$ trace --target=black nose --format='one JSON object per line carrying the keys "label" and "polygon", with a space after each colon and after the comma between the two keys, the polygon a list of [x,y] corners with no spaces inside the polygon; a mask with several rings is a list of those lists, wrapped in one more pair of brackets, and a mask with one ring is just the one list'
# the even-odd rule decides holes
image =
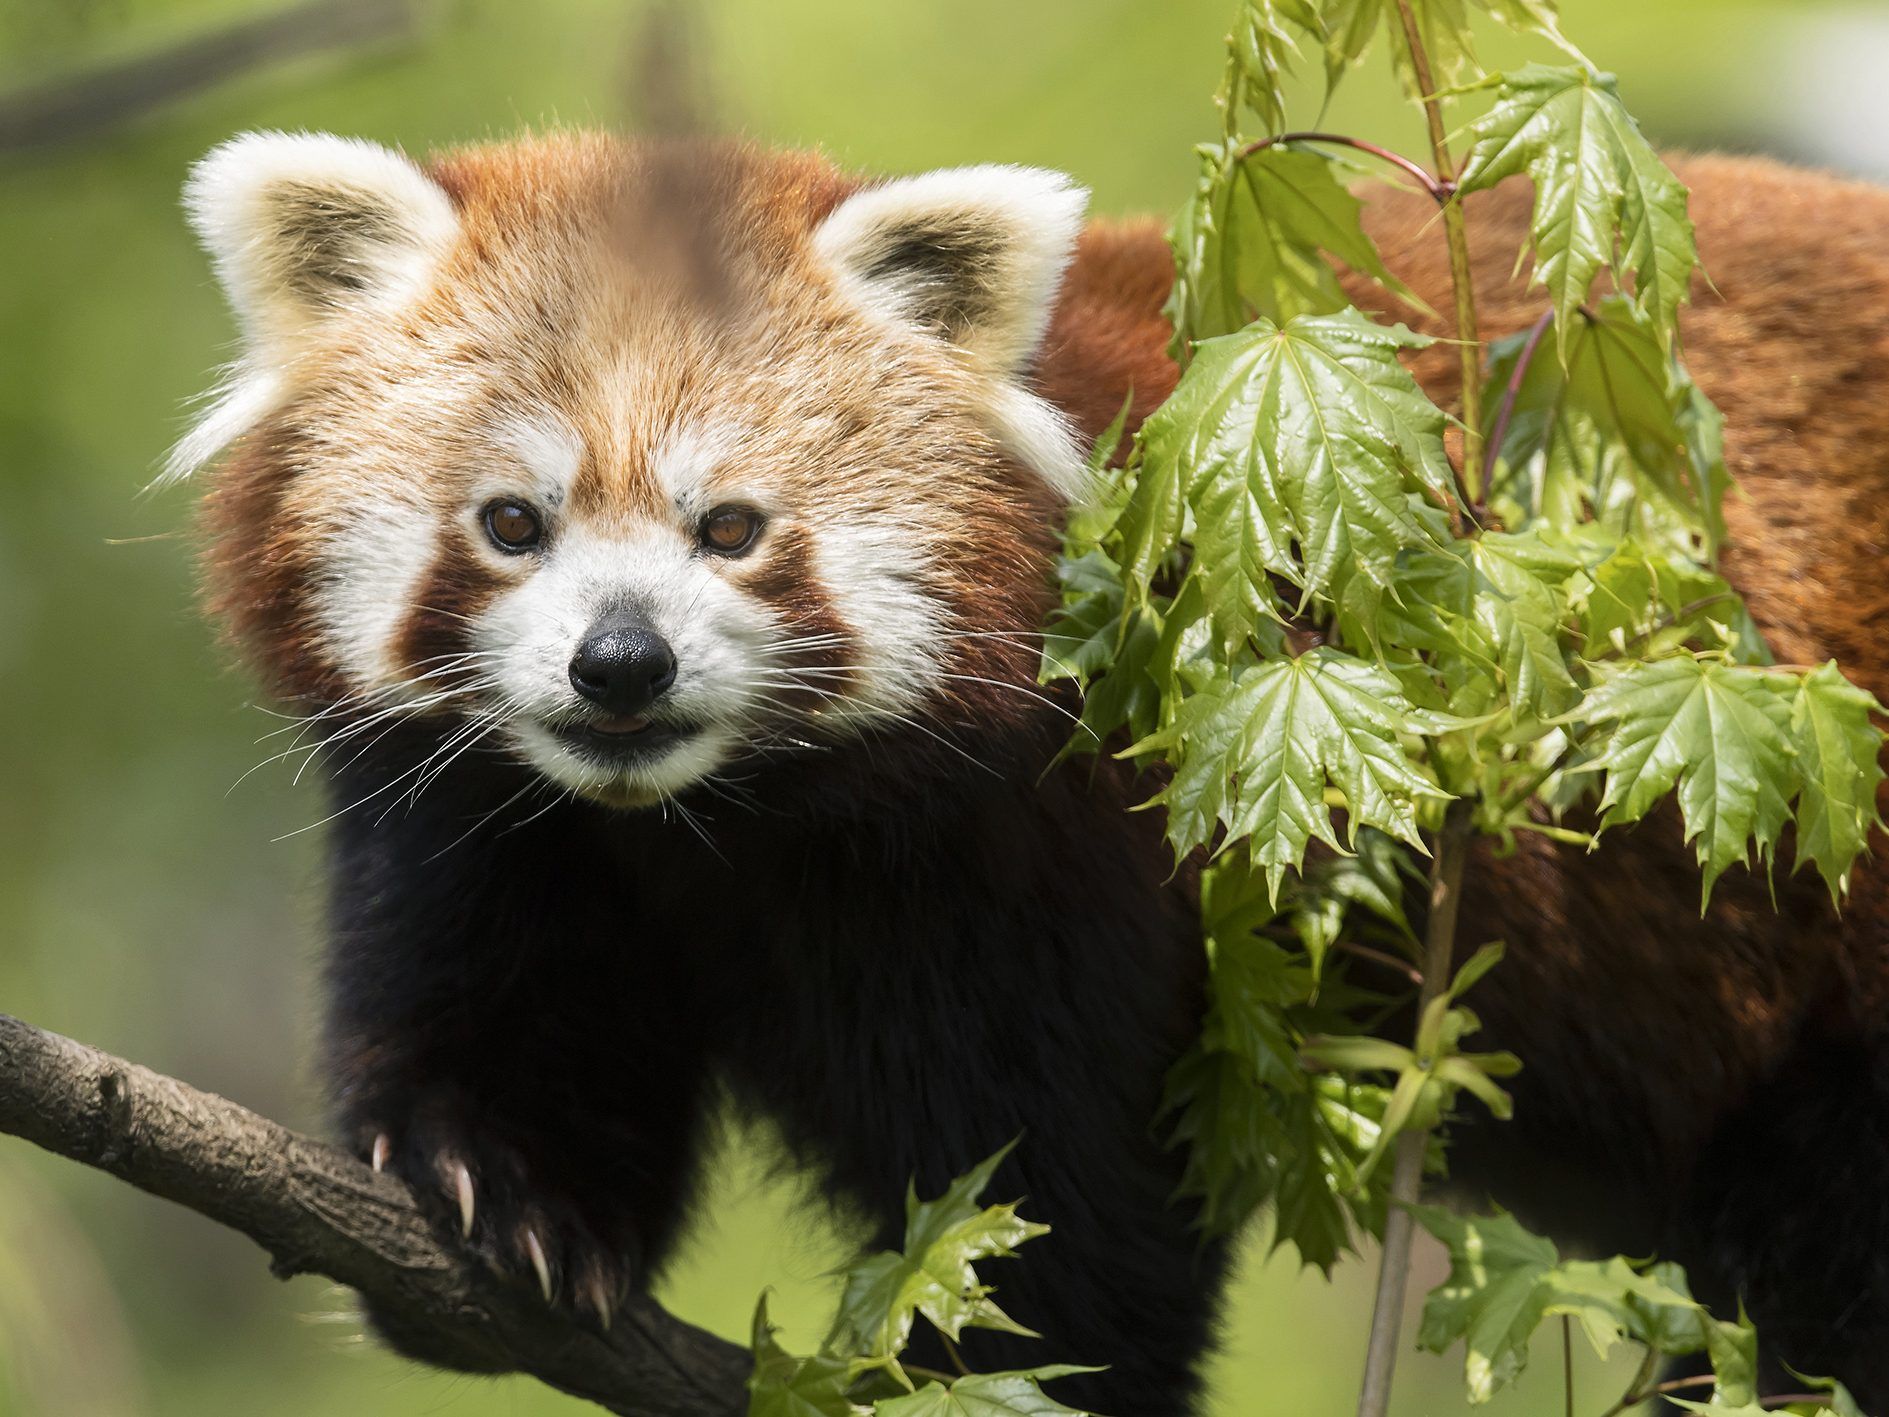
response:
{"label": "black nose", "polygon": [[615,610],[599,618],[580,643],[569,667],[570,682],[581,695],[614,714],[640,714],[675,681],[677,667],[669,644],[641,618],[629,612]]}

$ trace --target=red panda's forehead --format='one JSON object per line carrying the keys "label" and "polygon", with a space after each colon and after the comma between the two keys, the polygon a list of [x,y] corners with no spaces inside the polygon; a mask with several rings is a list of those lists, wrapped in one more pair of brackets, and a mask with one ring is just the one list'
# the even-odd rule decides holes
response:
{"label": "red panda's forehead", "polygon": [[[589,136],[552,138],[456,154],[433,168],[460,210],[464,233],[429,297],[412,313],[407,372],[420,406],[429,385],[443,393],[422,416],[440,421],[440,446],[483,433],[563,446],[571,515],[616,519],[673,516],[677,468],[698,477],[710,471],[787,498],[887,496],[887,477],[903,473],[913,494],[950,483],[927,466],[939,456],[965,454],[949,358],[908,343],[893,345],[850,313],[811,262],[809,235],[853,185],[816,155],[766,153],[730,145],[651,150]],[[363,365],[376,380],[389,366],[378,350]]]}
{"label": "red panda's forehead", "polygon": [[707,305],[771,290],[801,274],[811,233],[858,184],[813,153],[771,152],[735,143],[632,143],[601,134],[566,134],[462,150],[436,161],[431,173],[453,200],[460,220],[463,273],[499,277],[577,267],[576,274],[690,293]]}

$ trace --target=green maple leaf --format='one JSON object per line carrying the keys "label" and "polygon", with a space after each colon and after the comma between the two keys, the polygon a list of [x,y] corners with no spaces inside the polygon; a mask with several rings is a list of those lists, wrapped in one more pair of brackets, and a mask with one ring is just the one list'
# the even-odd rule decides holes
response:
{"label": "green maple leaf", "polygon": [[1636,297],[1663,346],[1668,346],[1698,258],[1683,185],[1665,166],[1620,101],[1614,78],[1582,66],[1557,67],[1532,64],[1501,76],[1495,106],[1469,126],[1473,145],[1458,182],[1462,192],[1483,190],[1524,171],[1536,186],[1530,238],[1535,252],[1535,276],[1548,290],[1556,311],[1557,341],[1563,360],[1567,360],[1573,317],[1587,297],[1599,271],[1615,263],[1633,275]]}
{"label": "green maple leaf", "polygon": [[1277,1191],[1277,1161],[1283,1133],[1273,1113],[1276,1095],[1257,1081],[1246,1061],[1234,1053],[1196,1046],[1170,1070],[1160,1112],[1170,1119],[1169,1145],[1184,1147],[1187,1161],[1177,1193],[1200,1200],[1199,1226],[1209,1234],[1226,1235],[1235,1232]]}
{"label": "green maple leaf", "polygon": [[1593,690],[1578,712],[1587,722],[1612,725],[1594,766],[1606,771],[1602,828],[1639,819],[1675,785],[1686,830],[1703,872],[1702,907],[1717,876],[1731,864],[1748,861],[1750,842],[1767,865],[1798,785],[1791,731],[1793,685],[1787,678],[1758,669],[1680,655],[1669,659],[1628,664]]}
{"label": "green maple leaf", "polygon": [[[1137,599],[1145,599],[1152,581],[1167,564],[1187,527],[1187,507],[1179,462],[1171,458],[1150,467],[1140,455],[1150,434],[1145,423],[1130,461],[1130,488],[1115,531],[1119,541],[1118,559],[1123,581]],[[1147,421],[1158,427],[1164,403]]]}
{"label": "green maple leaf", "polygon": [[[1583,564],[1577,554],[1534,531],[1511,534],[1490,531],[1478,538],[1412,554],[1404,563],[1396,600],[1386,600],[1380,616],[1381,633],[1397,643],[1430,651],[1452,692],[1450,702],[1461,710],[1485,711],[1505,700],[1517,722],[1534,722],[1567,712],[1582,697],[1567,664],[1562,638],[1569,618],[1568,583]],[[1464,679],[1471,674],[1487,679],[1486,687],[1472,697],[1463,693]]]}
{"label": "green maple leaf", "polygon": [[[1471,5],[1495,18],[1513,31],[1542,37],[1585,66],[1588,61],[1560,30],[1557,0],[1409,0],[1412,15],[1430,62],[1434,88],[1445,89],[1466,85],[1483,74],[1475,50],[1468,13]],[[1414,98],[1426,97],[1412,64],[1395,0],[1326,0],[1322,14],[1328,90],[1363,57],[1379,28],[1388,22],[1393,66],[1407,94]]]}
{"label": "green maple leaf", "polygon": [[851,1401],[847,1394],[857,1376],[857,1365],[845,1357],[826,1353],[804,1358],[787,1353],[775,1339],[776,1328],[768,1320],[766,1293],[762,1294],[752,1324],[752,1349],[756,1363],[747,1384],[750,1395],[747,1417],[866,1417],[869,1409]]}
{"label": "green maple leaf", "polygon": [[1837,899],[1847,890],[1849,871],[1878,819],[1875,796],[1883,775],[1879,760],[1884,735],[1873,719],[1883,711],[1873,697],[1848,682],[1832,663],[1810,674],[1794,676],[1715,659],[1680,656],[1625,665],[1595,688],[1575,714],[1587,722],[1611,726],[1592,767],[1606,771],[1602,827],[1637,820],[1675,786],[1686,829],[1704,873],[1702,902],[1725,867],[1748,860],[1751,843],[1767,867],[1780,830],[1797,804],[1798,862],[1813,861]]}
{"label": "green maple leaf", "polygon": [[1448,798],[1411,760],[1400,738],[1404,733],[1449,731],[1458,721],[1417,709],[1385,669],[1322,646],[1296,658],[1267,662],[1214,682],[1183,701],[1172,725],[1129,749],[1134,754],[1165,748],[1175,769],[1171,783],[1153,800],[1168,812],[1168,834],[1179,855],[1206,843],[1224,826],[1223,848],[1249,837],[1253,863],[1265,876],[1274,900],[1288,868],[1297,870],[1313,837],[1341,849],[1324,796],[1328,784],[1344,795],[1349,834],[1369,825],[1421,848],[1415,812],[1418,800]]}
{"label": "green maple leaf", "polygon": [[1195,571],[1224,644],[1237,643],[1277,611],[1269,574],[1301,586],[1304,597],[1329,594],[1354,575],[1387,587],[1398,550],[1431,542],[1435,535],[1410,508],[1409,493],[1422,489],[1441,502],[1450,498],[1453,474],[1441,443],[1444,420],[1397,359],[1397,353],[1429,343],[1401,326],[1383,328],[1350,310],[1337,315],[1301,317],[1283,326],[1262,319],[1241,333],[1203,342],[1174,393],[1144,425],[1141,447],[1143,476],[1184,497],[1194,516]]}
{"label": "green maple leaf", "polygon": [[1362,203],[1340,182],[1336,160],[1305,148],[1274,146],[1250,152],[1236,143],[1198,147],[1200,174],[1195,193],[1176,218],[1170,234],[1177,272],[1167,309],[1178,345],[1233,333],[1260,316],[1279,324],[1304,314],[1329,314],[1349,306],[1332,260],[1374,280],[1416,308],[1426,307],[1389,272],[1361,224]]}
{"label": "green maple leaf", "polygon": [[1269,132],[1285,127],[1284,80],[1303,36],[1322,37],[1325,26],[1311,0],[1247,0],[1238,14],[1228,40],[1230,65],[1219,98],[1232,124],[1235,109],[1243,104],[1258,116]]}
{"label": "green maple leaf", "polygon": [[1386,1089],[1330,1076],[1316,1078],[1303,1091],[1284,1095],[1279,1108],[1281,1146],[1274,1171],[1272,1248],[1292,1244],[1302,1264],[1330,1273],[1337,1260],[1357,1247],[1353,1236],[1360,1229],[1381,1233],[1384,1203],[1382,1186],[1363,1191],[1361,1164],[1377,1140],[1388,1097]]}
{"label": "green maple leaf", "polygon": [[1426,1302],[1418,1340],[1420,1348],[1441,1353],[1460,1340],[1465,1346],[1465,1377],[1471,1402],[1484,1403],[1525,1368],[1531,1336],[1545,1319],[1562,1315],[1576,1321],[1602,1358],[1622,1338],[1645,1342],[1664,1328],[1709,1322],[1695,1302],[1658,1267],[1648,1271],[1617,1257],[1604,1261],[1562,1261],[1553,1243],[1527,1231],[1509,1215],[1463,1216],[1437,1207],[1412,1207],[1416,1220],[1448,1247],[1452,1271]]}
{"label": "green maple leaf", "polygon": [[[1323,12],[1326,29],[1326,68],[1328,88],[1335,86],[1342,73],[1363,58],[1379,28],[1388,23],[1393,66],[1408,95],[1414,98],[1426,97],[1412,64],[1395,0],[1326,0]],[[1468,82],[1482,73],[1475,51],[1466,0],[1409,0],[1420,38],[1429,60],[1434,86],[1448,89]]]}
{"label": "green maple leaf", "polygon": [[1848,893],[1851,865],[1866,847],[1870,829],[1881,824],[1877,806],[1877,790],[1884,777],[1880,756],[1884,735],[1873,720],[1884,712],[1873,696],[1847,681],[1832,661],[1804,678],[1791,707],[1791,735],[1803,788],[1796,807],[1796,853],[1798,863],[1814,860],[1835,900]]}
{"label": "green maple leaf", "polygon": [[1310,969],[1274,942],[1260,937],[1214,944],[1211,959],[1213,1008],[1202,1029],[1202,1043],[1209,1048],[1233,1053],[1244,1059],[1256,1080],[1266,1086],[1296,1087],[1301,1082],[1297,1043],[1289,1031],[1284,1010],[1311,997],[1314,982]]}
{"label": "green maple leaf", "polygon": [[1658,554],[1631,538],[1609,548],[1599,563],[1587,572],[1580,621],[1588,655],[1641,651],[1640,658],[1658,658],[1663,647],[1691,644],[1725,650],[1736,663],[1770,663],[1769,653],[1741,598],[1721,575],[1676,554]]}
{"label": "green maple leaf", "polygon": [[1408,943],[1417,939],[1403,907],[1404,879],[1410,868],[1408,855],[1383,833],[1366,828],[1353,843],[1355,855],[1326,857],[1306,865],[1290,902],[1290,919],[1315,977],[1321,972],[1324,958],[1355,911],[1388,927],[1395,937]]}
{"label": "green maple leaf", "polygon": [[[1510,418],[1498,450],[1501,471],[1495,493],[1511,526],[1542,519],[1563,530],[1574,530],[1591,516],[1622,534],[1637,532],[1650,544],[1668,544],[1683,552],[1712,549],[1723,535],[1719,504],[1729,483],[1716,437],[1717,413],[1662,346],[1648,318],[1625,297],[1611,296],[1573,315],[1562,362],[1538,357],[1529,362],[1510,404]],[[1518,335],[1493,346],[1490,375],[1492,421],[1527,341]]]}
{"label": "green maple leaf", "polygon": [[873,1410],[877,1417],[1057,1417],[1091,1417],[1084,1410],[1068,1407],[1042,1392],[1039,1383],[1072,1374],[1099,1370],[1067,1365],[1051,1365],[1028,1370],[964,1376],[947,1385],[934,1382],[911,1394],[878,1402]]}
{"label": "green maple leaf", "polygon": [[1068,678],[1083,684],[1107,670],[1115,660],[1121,629],[1124,589],[1118,565],[1102,550],[1092,549],[1078,556],[1065,556],[1056,570],[1064,592],[1063,602],[1052,614],[1043,634],[1044,643],[1039,682],[1047,683]]}
{"label": "green maple leaf", "polygon": [[1585,66],[1588,61],[1560,30],[1558,0],[1474,0],[1479,6],[1515,32],[1543,37]]}
{"label": "green maple leaf", "polygon": [[1509,1216],[1469,1217],[1430,1207],[1414,1207],[1415,1218],[1449,1248],[1452,1267],[1449,1277],[1431,1293],[1425,1305],[1417,1342],[1422,1349],[1442,1353],[1460,1339],[1466,1345],[1465,1376],[1471,1402],[1483,1402],[1522,1371],[1527,1361],[1529,1339],[1547,1313],[1541,1280],[1560,1260],[1553,1243],[1527,1232]]}
{"label": "green maple leaf", "polygon": [[1299,1074],[1289,1082],[1260,1082],[1245,1056],[1202,1045],[1186,1055],[1170,1074],[1162,1115],[1172,1117],[1170,1144],[1186,1147],[1186,1169],[1178,1192],[1201,1201],[1200,1227],[1209,1234],[1232,1235],[1266,1204],[1274,1205],[1273,1246],[1293,1245],[1303,1263],[1328,1272],[1343,1254],[1354,1250],[1356,1231],[1382,1229],[1384,1184],[1365,1189],[1360,1163],[1377,1143],[1388,1095],[1385,1089],[1332,1075]]}
{"label": "green maple leaf", "polygon": [[1034,1336],[990,1301],[991,1288],[978,1282],[973,1261],[1011,1255],[1020,1243],[1048,1232],[1048,1226],[1021,1220],[1013,1203],[981,1207],[976,1200],[1012,1147],[1008,1146],[953,1182],[941,1198],[923,1203],[909,1193],[904,1251],[885,1251],[850,1269],[835,1326],[825,1346],[827,1352],[891,1358],[904,1349],[915,1315],[922,1314],[944,1334],[956,1339],[965,1327],[981,1327]]}
{"label": "green maple leaf", "polygon": [[1081,716],[1060,755],[1099,751],[1111,734],[1125,726],[1133,737],[1147,734],[1157,723],[1164,690],[1171,678],[1172,653],[1163,654],[1164,607],[1150,600],[1128,605],[1128,588],[1121,569],[1105,551],[1094,548],[1079,556],[1065,556],[1057,566],[1065,597],[1045,626],[1039,681],[1046,684],[1068,678],[1084,688]]}

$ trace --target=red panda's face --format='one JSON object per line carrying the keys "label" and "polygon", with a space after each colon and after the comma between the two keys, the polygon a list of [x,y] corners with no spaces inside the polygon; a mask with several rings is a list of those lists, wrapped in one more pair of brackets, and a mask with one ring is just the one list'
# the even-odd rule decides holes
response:
{"label": "red panda's face", "polygon": [[358,735],[412,714],[449,722],[448,751],[499,744],[559,785],[620,806],[652,803],[757,756],[964,716],[980,685],[1025,681],[1057,509],[1076,489],[1081,461],[1059,416],[1026,388],[1025,373],[1077,231],[1082,195],[1050,173],[968,168],[858,189],[815,159],[710,147],[656,155],[604,139],[554,139],[458,155],[424,171],[385,149],[323,137],[256,135],[219,148],[192,178],[190,209],[246,328],[249,350],[219,401],[178,451],[185,471],[229,446],[210,499],[216,601],[238,638],[285,694],[304,698]]}

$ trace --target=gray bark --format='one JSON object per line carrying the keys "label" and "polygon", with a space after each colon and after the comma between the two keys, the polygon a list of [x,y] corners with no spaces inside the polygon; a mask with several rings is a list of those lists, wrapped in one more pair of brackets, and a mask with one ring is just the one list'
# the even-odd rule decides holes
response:
{"label": "gray bark", "polygon": [[0,1130],[97,1169],[251,1237],[269,1253],[276,1276],[318,1273],[362,1292],[406,1332],[427,1337],[429,1351],[461,1355],[470,1369],[521,1372],[626,1417],[737,1417],[745,1411],[748,1351],[674,1317],[649,1297],[624,1302],[608,1330],[547,1306],[533,1292],[509,1283],[442,1241],[403,1181],[379,1173],[335,1147],[296,1133],[223,1098],[0,1014]]}

